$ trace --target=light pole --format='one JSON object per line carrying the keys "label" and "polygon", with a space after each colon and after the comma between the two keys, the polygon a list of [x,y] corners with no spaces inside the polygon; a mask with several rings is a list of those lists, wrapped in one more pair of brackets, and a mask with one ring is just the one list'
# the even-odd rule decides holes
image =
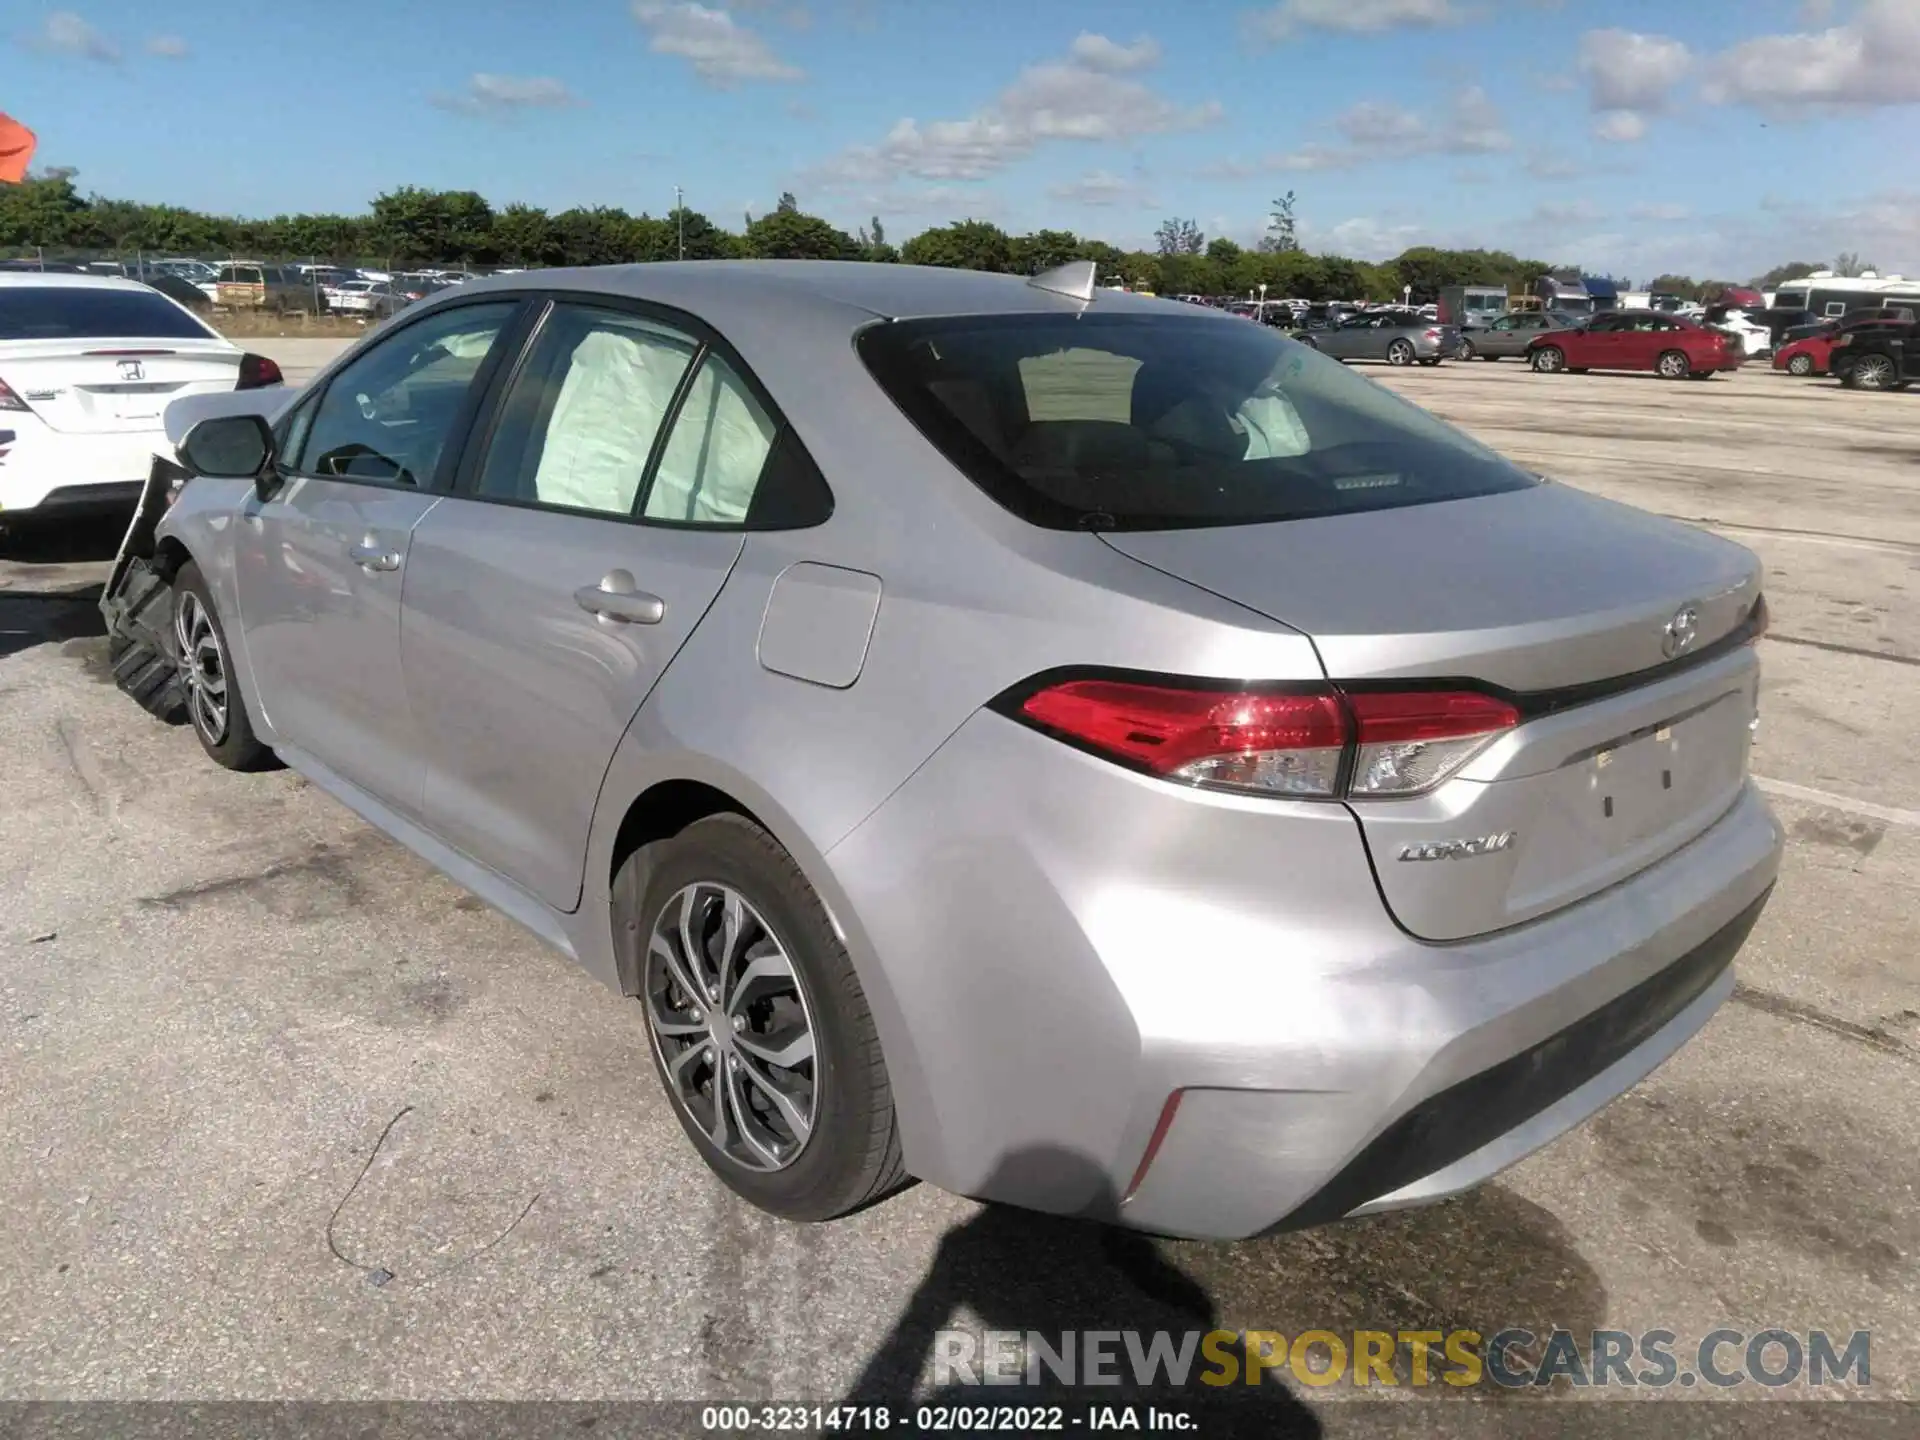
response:
{"label": "light pole", "polygon": [[1258,319],[1264,321],[1266,299],[1269,283],[1261,282],[1258,287],[1260,300],[1259,304]]}
{"label": "light pole", "polygon": [[681,260],[685,259],[684,238],[684,208],[682,187],[675,185],[677,232],[677,258]]}

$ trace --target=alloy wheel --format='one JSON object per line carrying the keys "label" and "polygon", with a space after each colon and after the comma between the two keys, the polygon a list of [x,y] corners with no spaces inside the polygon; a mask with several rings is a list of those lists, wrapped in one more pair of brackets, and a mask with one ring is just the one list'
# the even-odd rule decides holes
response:
{"label": "alloy wheel", "polygon": [[1456,351],[1455,358],[1461,361],[1467,361],[1475,358],[1476,352],[1475,346],[1471,340],[1462,339]]}
{"label": "alloy wheel", "polygon": [[1563,369],[1565,361],[1564,353],[1555,346],[1546,346],[1535,352],[1532,358],[1532,369],[1542,373],[1556,373]]}
{"label": "alloy wheel", "polygon": [[1859,388],[1877,390],[1887,388],[1892,381],[1893,368],[1890,360],[1882,356],[1866,356],[1855,362],[1852,368],[1852,379]]}
{"label": "alloy wheel", "polygon": [[1813,362],[1811,357],[1803,354],[1792,357],[1788,363],[1787,369],[1796,376],[1806,376],[1811,374],[1813,370]]}
{"label": "alloy wheel", "polygon": [[205,603],[191,589],[181,592],[175,614],[175,633],[181,670],[187,688],[189,711],[194,725],[209,746],[219,746],[226,737],[228,726],[227,666],[220,638]]}
{"label": "alloy wheel", "polygon": [[1393,342],[1388,348],[1386,358],[1390,364],[1402,366],[1411,364],[1415,357],[1414,348],[1408,341],[1401,339]]}
{"label": "alloy wheel", "polygon": [[815,1034],[805,991],[786,948],[759,911],[734,888],[716,881],[682,887],[663,907],[650,932],[642,999],[670,1092],[716,1151],[749,1171],[783,1170],[798,1158],[814,1129],[820,1094]]}
{"label": "alloy wheel", "polygon": [[1658,362],[1658,373],[1666,378],[1681,378],[1690,372],[1690,364],[1684,355],[1676,351],[1669,351],[1660,356]]}

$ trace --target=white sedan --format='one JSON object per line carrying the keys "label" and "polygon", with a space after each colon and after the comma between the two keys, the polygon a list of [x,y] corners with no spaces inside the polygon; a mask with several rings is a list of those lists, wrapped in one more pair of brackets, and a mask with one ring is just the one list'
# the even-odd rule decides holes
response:
{"label": "white sedan", "polygon": [[170,401],[192,395],[251,389],[283,383],[274,361],[242,351],[183,307],[149,286],[131,280],[57,273],[0,273],[0,518],[56,515],[129,504],[136,500],[156,453],[171,456],[162,416]]}

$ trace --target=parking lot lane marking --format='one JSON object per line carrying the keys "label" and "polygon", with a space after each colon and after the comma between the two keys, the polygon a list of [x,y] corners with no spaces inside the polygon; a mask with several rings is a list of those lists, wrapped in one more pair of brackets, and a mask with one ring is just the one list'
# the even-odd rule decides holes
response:
{"label": "parking lot lane marking", "polygon": [[1894,825],[1920,827],[1920,811],[1901,809],[1768,777],[1755,775],[1753,780],[1764,791],[1781,797],[1819,805]]}
{"label": "parking lot lane marking", "polygon": [[1911,666],[1920,666],[1920,657],[1869,649],[1864,647],[1769,632],[1765,638],[1771,642],[1813,648],[1828,652],[1884,661]]}

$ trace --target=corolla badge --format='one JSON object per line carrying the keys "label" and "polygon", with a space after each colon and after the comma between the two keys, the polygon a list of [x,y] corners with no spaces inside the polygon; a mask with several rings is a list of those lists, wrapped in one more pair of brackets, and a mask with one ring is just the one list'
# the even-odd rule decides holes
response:
{"label": "corolla badge", "polygon": [[1451,860],[1474,858],[1511,849],[1517,837],[1517,832],[1507,831],[1479,837],[1426,843],[1404,846],[1397,859],[1404,862]]}
{"label": "corolla badge", "polygon": [[1699,614],[1696,605],[1688,604],[1677,611],[1664,627],[1662,633],[1662,652],[1665,657],[1674,658],[1690,650],[1698,637]]}

